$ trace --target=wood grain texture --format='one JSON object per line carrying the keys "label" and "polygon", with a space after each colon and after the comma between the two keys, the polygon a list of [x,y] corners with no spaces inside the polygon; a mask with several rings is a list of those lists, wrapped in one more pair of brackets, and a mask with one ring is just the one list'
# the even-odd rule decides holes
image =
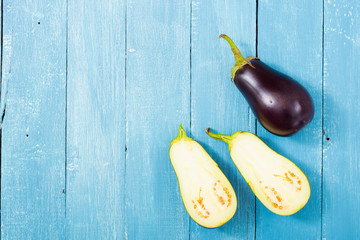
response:
{"label": "wood grain texture", "polygon": [[274,1],[260,0],[258,7],[258,57],[272,67],[294,78],[308,90],[314,100],[315,110],[315,116],[311,123],[303,130],[291,137],[279,137],[267,132],[258,122],[258,136],[264,140],[269,146],[295,163],[305,173],[309,180],[311,188],[311,195],[309,201],[305,207],[294,215],[286,217],[276,215],[264,207],[261,202],[257,201],[256,226],[256,239],[321,239],[321,205],[322,133],[322,1],[297,1],[291,4],[286,1]]}
{"label": "wood grain texture", "polygon": [[324,149],[323,190],[323,239],[357,239],[360,235],[360,190],[358,182],[360,178],[360,160],[358,136],[360,132],[358,121],[360,114],[358,110],[360,106],[359,83],[360,70],[359,66],[360,50],[360,6],[358,1],[339,1],[330,0],[324,2],[324,125]]}
{"label": "wood grain texture", "polygon": [[232,161],[226,144],[212,139],[205,134],[205,128],[210,127],[217,132],[230,135],[236,131],[254,131],[255,120],[250,114],[248,105],[231,80],[231,69],[235,62],[230,47],[226,41],[218,37],[221,33],[227,34],[237,42],[244,55],[255,55],[256,39],[256,2],[228,0],[224,1],[193,1],[192,3],[192,36],[191,55],[191,133],[195,140],[199,141],[218,164],[231,183],[236,193],[238,201],[238,208],[236,214],[228,223],[217,229],[207,229],[200,226],[191,220],[190,233],[190,239],[253,239],[255,231],[255,198],[250,189]]}
{"label": "wood grain texture", "polygon": [[67,110],[67,145],[66,234],[67,239],[124,239],[124,195],[125,173],[125,36],[125,5],[123,1],[113,1],[109,0],[100,2],[93,0],[68,0],[68,65]]}
{"label": "wood grain texture", "polygon": [[128,239],[188,239],[189,220],[181,199],[175,173],[171,165],[168,152],[171,140],[177,136],[179,126],[182,122],[185,129],[189,133],[190,111],[190,9],[190,1],[169,1],[165,3],[159,0],[145,2],[138,0],[129,0],[127,10],[127,65],[126,88],[127,131],[126,184],[126,232]]}
{"label": "wood grain texture", "polygon": [[[1,118],[0,123],[0,139],[1,137],[1,130],[4,118],[3,117],[6,110],[6,105],[8,93],[8,84],[10,79],[11,73],[11,65],[12,43],[12,36],[10,35],[5,35],[5,39],[3,36],[1,39],[1,48],[2,52],[1,53],[1,62],[3,65],[1,70],[2,76],[1,74],[0,87],[1,87],[0,92],[0,114]],[[0,2],[0,6],[2,10],[3,2]],[[0,158],[1,156],[1,143],[0,145]],[[2,11],[0,12],[0,16],[2,19]],[[3,31],[3,25],[1,25],[1,31]]]}
{"label": "wood grain texture", "polygon": [[1,239],[59,239],[64,237],[65,207],[65,196],[62,192],[65,185],[65,99],[66,65],[66,2],[61,0],[47,1],[16,1],[4,0],[3,5],[3,22],[2,83],[9,82],[9,90],[5,120],[2,130],[1,208]]}

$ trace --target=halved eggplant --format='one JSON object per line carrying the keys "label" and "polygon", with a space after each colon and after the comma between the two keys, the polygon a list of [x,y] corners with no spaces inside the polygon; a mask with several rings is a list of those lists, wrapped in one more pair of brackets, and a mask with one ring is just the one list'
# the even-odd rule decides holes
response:
{"label": "halved eggplant", "polygon": [[226,142],[229,148],[231,157],[233,161],[258,199],[271,211],[280,215],[291,215],[298,211],[307,203],[310,196],[310,186],[307,178],[303,172],[292,162],[288,159],[277,153],[270,148],[254,134],[247,132],[243,132],[239,131],[230,136],[226,135],[212,133],[208,127],[205,132],[212,138]]}
{"label": "halved eggplant", "polygon": [[177,176],[181,195],[183,202],[187,211],[193,220],[203,227],[212,228],[220,226],[230,220],[236,212],[237,206],[237,201],[235,193],[230,183],[218,166],[199,143],[188,137],[180,124],[178,136],[171,143],[169,153],[171,162]]}

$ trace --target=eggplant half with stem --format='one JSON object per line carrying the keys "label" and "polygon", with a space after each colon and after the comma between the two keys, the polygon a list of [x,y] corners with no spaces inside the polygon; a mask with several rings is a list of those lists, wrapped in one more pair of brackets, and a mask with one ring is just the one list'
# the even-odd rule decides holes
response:
{"label": "eggplant half with stem", "polygon": [[250,57],[244,58],[239,50],[234,43],[228,36],[222,34],[218,37],[225,39],[230,45],[235,59],[235,64],[231,71],[232,79],[237,88],[239,89],[249,104],[255,116],[265,129],[274,134],[281,136],[289,136],[301,130],[313,119],[314,113],[314,106],[313,101],[310,95],[304,87],[290,77],[273,69],[255,57]]}
{"label": "eggplant half with stem", "polygon": [[229,149],[231,158],[246,181],[258,199],[271,211],[280,215],[291,215],[298,211],[307,203],[310,196],[310,186],[307,178],[303,172],[292,162],[288,159],[277,153],[270,148],[253,133],[237,131],[232,135],[227,135],[217,134],[210,132],[210,128],[206,128],[206,133],[212,138],[226,142]]}
{"label": "eggplant half with stem", "polygon": [[178,136],[171,141],[169,153],[171,162],[177,176],[180,189],[181,196],[186,209],[192,219],[200,225],[207,228],[213,228],[221,226],[232,218],[236,211],[237,207],[237,201],[235,193],[231,184],[215,162],[203,148],[200,144],[189,137],[187,137],[185,132],[180,124]]}

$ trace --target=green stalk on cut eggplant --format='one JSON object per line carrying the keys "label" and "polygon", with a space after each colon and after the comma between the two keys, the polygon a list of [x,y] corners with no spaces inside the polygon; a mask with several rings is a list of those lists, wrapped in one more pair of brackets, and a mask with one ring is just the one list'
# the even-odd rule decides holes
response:
{"label": "green stalk on cut eggplant", "polygon": [[200,225],[207,228],[214,228],[222,225],[231,219],[235,213],[237,208],[237,201],[235,193],[232,186],[226,177],[218,167],[216,163],[202,147],[202,146],[191,138],[186,136],[184,129],[180,126],[178,136],[171,141],[169,153],[171,162],[177,176],[182,199],[186,209],[192,219]]}
{"label": "green stalk on cut eggplant", "polygon": [[256,117],[265,129],[274,134],[281,136],[289,136],[301,130],[313,119],[314,113],[314,106],[313,101],[310,95],[304,87],[290,77],[273,69],[255,57],[250,57],[244,58],[239,50],[234,43],[228,36],[222,34],[218,37],[225,39],[230,45],[235,59],[235,64],[231,71],[232,79],[237,88],[239,89],[249,104]]}
{"label": "green stalk on cut eggplant", "polygon": [[288,159],[277,153],[270,148],[254,134],[247,132],[238,131],[231,135],[216,134],[210,131],[207,127],[206,132],[210,137],[227,143],[230,153],[231,158],[246,181],[258,199],[271,211],[280,215],[291,215],[298,211],[307,203],[310,196],[310,186],[307,178],[303,172],[292,162]]}

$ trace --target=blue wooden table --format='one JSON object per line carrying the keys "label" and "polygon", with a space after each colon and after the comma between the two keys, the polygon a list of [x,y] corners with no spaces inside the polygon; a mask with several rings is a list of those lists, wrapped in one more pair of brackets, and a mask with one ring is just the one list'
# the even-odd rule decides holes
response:
{"label": "blue wooden table", "polygon": [[[6,109],[2,125],[1,154],[1,239],[327,239],[360,239],[360,126],[360,5],[358,0],[301,0],[297,1],[241,0],[208,1],[200,0],[166,1],[120,0],[2,0],[1,43],[1,109]],[[230,70],[234,62],[230,49],[226,42],[217,38],[221,32],[230,35],[245,55],[257,56],[271,66],[295,78],[308,89],[314,100],[316,111],[313,122],[293,137],[278,137],[267,132],[256,120],[247,103],[230,80]],[[271,147],[297,164],[309,178],[312,193],[308,204],[295,215],[284,217],[272,213],[257,200],[231,160],[226,145],[211,139],[203,132],[206,127],[229,134],[239,130],[254,132]],[[205,229],[190,219],[183,206],[176,177],[168,156],[169,143],[176,136],[180,122],[191,136],[202,144],[230,180],[238,197],[238,209],[232,220],[218,229]]]}

